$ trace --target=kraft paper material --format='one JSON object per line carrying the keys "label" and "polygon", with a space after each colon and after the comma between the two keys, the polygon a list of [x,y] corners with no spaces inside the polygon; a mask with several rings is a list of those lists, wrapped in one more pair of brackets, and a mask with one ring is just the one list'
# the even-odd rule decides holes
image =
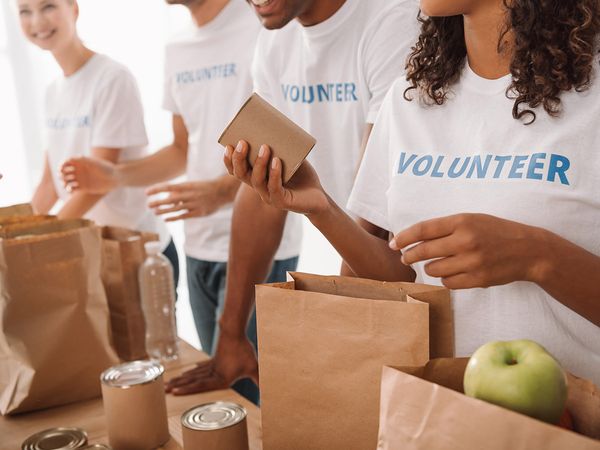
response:
{"label": "kraft paper material", "polygon": [[94,398],[100,395],[99,377],[103,370],[113,365],[118,361],[109,341],[108,307],[100,275],[101,245],[100,230],[87,220],[54,221],[12,225],[0,229],[0,344],[0,413],[5,415],[45,408]]}
{"label": "kraft paper material", "polygon": [[[429,360],[430,334],[436,342],[449,341],[448,349],[452,348],[453,333],[449,292],[443,288],[405,283],[389,283],[341,277],[325,277],[291,272],[292,282],[256,286],[262,424],[264,450],[314,450],[333,449],[356,450],[374,449],[377,444],[379,393],[382,366],[391,363],[418,366]],[[430,311],[437,309],[437,316],[448,318],[449,322],[430,332]],[[421,298],[427,298],[433,302],[428,304]],[[445,338],[437,333],[447,333]]]}
{"label": "kraft paper material", "polygon": [[468,358],[433,360],[421,368],[402,368],[384,367],[382,372],[380,422],[378,450],[446,450],[450,449],[473,450],[529,450],[533,449],[556,450],[576,449],[581,450],[600,450],[600,423],[600,390],[588,381],[569,376],[569,395],[567,406],[572,415],[577,433],[552,425],[483,401],[467,397],[462,392],[462,382]]}
{"label": "kraft paper material", "polygon": [[145,343],[145,322],[142,310],[138,274],[140,265],[144,262],[146,256],[144,244],[149,241],[158,240],[158,235],[152,233],[140,232],[117,227],[102,227],[102,257],[101,274],[109,306],[113,345],[120,359],[124,361],[130,361],[147,358]]}
{"label": "kraft paper material", "polygon": [[224,146],[230,145],[235,148],[240,139],[249,143],[249,162],[252,166],[257,158],[261,144],[267,144],[271,149],[272,155],[281,159],[283,170],[283,183],[287,183],[317,142],[314,138],[279,111],[263,99],[257,94],[253,94],[246,102],[219,138],[218,142]]}
{"label": "kraft paper material", "polygon": [[27,203],[28,204],[19,204],[0,208],[0,217],[17,216],[26,216],[35,215],[33,210],[32,205]]}

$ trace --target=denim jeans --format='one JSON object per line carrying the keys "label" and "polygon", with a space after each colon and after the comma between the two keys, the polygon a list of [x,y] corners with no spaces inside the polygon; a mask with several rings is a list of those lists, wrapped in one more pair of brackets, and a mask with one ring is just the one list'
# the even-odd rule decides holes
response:
{"label": "denim jeans", "polygon": [[173,267],[174,283],[175,290],[177,290],[179,278],[179,273],[180,269],[179,264],[179,259],[177,250],[173,240],[171,239],[168,245],[163,252],[163,255],[167,257],[171,263]]}
{"label": "denim jeans", "polygon": [[[219,333],[218,320],[222,313],[225,299],[225,291],[227,264],[222,262],[213,262],[194,259],[186,256],[187,266],[187,274],[190,304],[195,324],[203,350],[212,356],[216,348]],[[297,270],[298,256],[284,260],[275,261],[267,280],[268,283],[281,282],[286,280],[286,272]],[[234,384],[233,389],[257,405],[259,401],[258,387],[249,379],[243,379]],[[257,351],[257,344],[256,315],[254,308],[245,333]]]}

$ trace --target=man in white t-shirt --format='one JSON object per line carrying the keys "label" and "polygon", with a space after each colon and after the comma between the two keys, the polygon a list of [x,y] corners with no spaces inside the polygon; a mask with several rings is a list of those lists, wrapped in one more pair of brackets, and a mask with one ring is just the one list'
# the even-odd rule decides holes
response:
{"label": "man in white t-shirt", "polygon": [[[151,194],[168,193],[168,197],[149,203],[160,214],[177,214],[167,220],[184,219],[187,274],[191,308],[203,350],[211,355],[218,337],[217,317],[221,313],[224,297],[233,200],[240,183],[228,174],[222,162],[223,149],[217,142],[220,134],[252,91],[251,62],[260,23],[247,4],[238,0],[168,0],[167,3],[184,5],[188,8],[195,22],[193,26],[173,39],[166,48],[164,98],[162,106],[173,114],[174,143],[147,158],[116,166],[88,160],[74,160],[65,166],[66,176],[81,189],[108,189],[118,185],[145,186],[171,179],[186,171],[188,182],[177,184],[163,184],[147,190]],[[295,270],[299,249],[284,242],[277,253],[268,278],[272,281],[284,281],[286,271]],[[234,388],[252,401],[257,401],[257,388],[248,380],[241,380]],[[256,343],[256,333],[252,326],[248,328],[249,338]]]}
{"label": "man in white t-shirt", "polygon": [[[308,158],[318,169],[326,189],[337,201],[345,203],[349,195],[365,143],[380,105],[393,80],[403,72],[409,49],[417,33],[417,4],[411,0],[311,0],[251,0],[265,28],[259,36],[253,63],[254,90],[314,136],[318,143]],[[252,310],[254,285],[265,281],[273,257],[282,240],[300,246],[301,225],[299,216],[292,214],[286,219],[286,213],[264,205],[250,187],[243,185],[239,192],[234,207],[225,308],[221,321],[221,335],[214,359],[184,374],[170,383],[169,387],[175,394],[224,388],[240,377],[251,376],[257,379],[257,363],[255,354],[242,332]],[[228,148],[225,158],[231,168],[231,157],[245,161],[248,146],[242,142],[235,150]]]}

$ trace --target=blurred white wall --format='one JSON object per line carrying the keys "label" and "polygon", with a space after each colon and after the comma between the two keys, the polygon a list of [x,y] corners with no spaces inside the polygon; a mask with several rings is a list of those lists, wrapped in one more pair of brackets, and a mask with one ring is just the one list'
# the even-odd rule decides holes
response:
{"label": "blurred white wall", "polygon": [[[43,152],[43,131],[42,105],[45,86],[55,77],[60,75],[60,71],[50,55],[30,45],[20,34],[14,0],[0,0],[0,171],[5,177],[0,182],[0,206],[29,200],[33,189],[40,175]],[[171,116],[161,109],[163,69],[163,47],[173,34],[188,24],[190,19],[187,10],[180,6],[168,6],[161,0],[79,0],[80,12],[78,27],[80,35],[87,45],[95,51],[106,54],[128,66],[137,78],[145,109],[145,118],[152,149],[158,149],[171,139]],[[303,253],[299,270],[315,273],[334,274],[339,271],[340,260],[327,241],[306,221]],[[185,271],[183,270],[179,293],[178,320],[180,335],[194,345],[199,346],[187,300],[185,285]],[[183,240],[181,223],[170,228],[180,250]]]}

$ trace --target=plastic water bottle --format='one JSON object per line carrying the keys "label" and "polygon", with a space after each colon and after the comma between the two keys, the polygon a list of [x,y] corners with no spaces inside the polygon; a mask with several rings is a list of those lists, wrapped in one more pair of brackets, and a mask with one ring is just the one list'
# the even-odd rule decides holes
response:
{"label": "plastic water bottle", "polygon": [[173,268],[170,262],[161,252],[161,244],[155,240],[145,243],[145,249],[148,256],[139,269],[139,279],[142,307],[146,325],[146,350],[150,358],[157,360],[166,361],[178,358],[176,321],[175,314],[175,293],[173,273]]}

